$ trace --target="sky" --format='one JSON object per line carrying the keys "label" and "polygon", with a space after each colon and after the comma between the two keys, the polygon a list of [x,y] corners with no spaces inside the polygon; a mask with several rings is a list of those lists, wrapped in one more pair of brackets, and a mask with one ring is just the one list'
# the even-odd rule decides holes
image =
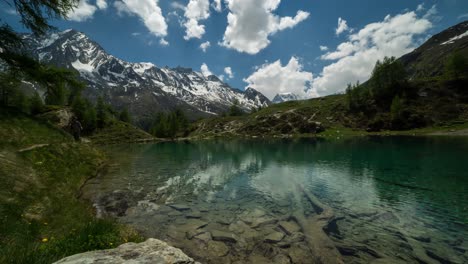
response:
{"label": "sky", "polygon": [[[160,67],[189,67],[206,75],[214,74],[234,88],[242,90],[248,87],[256,89],[271,99],[278,93],[292,92],[303,98],[316,97],[342,92],[348,83],[363,82],[368,79],[377,60],[389,56],[399,57],[413,50],[434,34],[468,19],[468,0],[415,1],[409,0],[378,1],[372,0],[319,0],[116,0],[81,0],[77,8],[70,13],[67,20],[51,20],[52,24],[60,30],[73,28],[82,32],[98,43],[109,53],[121,59],[131,62],[150,62]],[[3,0],[0,4],[1,19],[20,32],[28,32],[19,22],[19,15]]]}

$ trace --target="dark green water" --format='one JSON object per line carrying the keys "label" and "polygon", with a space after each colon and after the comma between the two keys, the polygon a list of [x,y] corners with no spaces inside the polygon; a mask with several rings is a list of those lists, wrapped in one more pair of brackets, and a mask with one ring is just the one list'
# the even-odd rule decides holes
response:
{"label": "dark green water", "polygon": [[[179,247],[198,260],[214,263],[311,263],[313,251],[307,243],[308,235],[292,215],[299,211],[306,219],[318,214],[305,199],[301,189],[314,195],[325,205],[331,208],[335,216],[334,221],[325,227],[326,235],[334,243],[345,263],[366,263],[375,261],[381,263],[468,263],[468,138],[445,138],[387,137],[383,138],[358,138],[334,142],[318,140],[278,141],[206,141],[116,146],[108,149],[113,161],[108,173],[90,181],[84,189],[85,197],[93,201],[99,213],[117,217],[121,221],[130,224],[148,236],[159,238]],[[290,234],[280,227],[281,221],[289,222],[297,234]],[[218,231],[227,232],[233,239],[220,238]],[[265,239],[271,234],[276,239]]]}

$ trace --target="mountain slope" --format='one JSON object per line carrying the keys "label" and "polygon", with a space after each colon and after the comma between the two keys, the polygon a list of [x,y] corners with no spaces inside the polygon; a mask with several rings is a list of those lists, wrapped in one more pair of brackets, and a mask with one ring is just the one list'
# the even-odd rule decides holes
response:
{"label": "mountain slope", "polygon": [[442,75],[444,71],[444,66],[447,59],[453,52],[457,51],[468,58],[468,21],[464,21],[441,32],[433,36],[422,45],[410,53],[403,56],[399,59],[403,64],[409,75],[410,79],[414,79],[428,77],[433,77]]}
{"label": "mountain slope", "polygon": [[251,91],[245,92],[234,89],[213,75],[206,76],[189,68],[178,67],[173,69],[167,67],[161,68],[151,63],[130,63],[117,58],[109,54],[98,44],[82,33],[74,30],[67,30],[39,38],[29,35],[23,35],[28,51],[34,57],[45,63],[50,63],[58,66],[77,70],[88,85],[84,95],[94,100],[100,94],[116,108],[127,107],[132,114],[138,119],[150,118],[155,112],[172,110],[176,108],[181,108],[192,117],[209,116],[224,112],[236,101],[244,110],[249,110],[254,107],[265,106],[270,103],[261,93]]}
{"label": "mountain slope", "polygon": [[[417,49],[399,59],[403,64],[411,79],[404,88],[411,96],[406,97],[402,105],[401,113],[404,124],[400,129],[413,129],[405,132],[381,132],[379,133],[410,134],[418,133],[422,134],[440,131],[463,129],[468,129],[468,77],[453,79],[444,74],[446,61],[455,52],[461,54],[468,61],[468,22],[463,22],[444,31],[434,36]],[[338,138],[344,134],[360,135],[367,134],[366,130],[371,131],[390,130],[397,129],[392,122],[392,115],[389,109],[374,107],[375,111],[363,112],[350,112],[348,105],[347,94],[338,94],[306,100],[293,101],[274,104],[255,113],[243,117],[212,118],[197,122],[192,129],[191,136],[196,137],[227,136],[289,136],[301,134],[309,135],[326,130],[322,135]],[[369,81],[359,88],[371,85]],[[388,98],[392,100],[394,94]]]}

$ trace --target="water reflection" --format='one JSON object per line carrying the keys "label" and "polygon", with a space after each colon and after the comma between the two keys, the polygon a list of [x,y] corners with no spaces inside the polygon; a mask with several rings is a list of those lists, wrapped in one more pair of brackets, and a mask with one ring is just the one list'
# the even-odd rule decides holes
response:
{"label": "water reflection", "polygon": [[[148,225],[161,225],[147,234],[158,235],[184,247],[190,247],[193,240],[188,241],[185,236],[170,235],[169,229],[179,220],[179,227],[188,225],[186,219],[204,219],[211,224],[213,219],[225,217],[229,227],[238,221],[247,221],[239,216],[262,210],[270,217],[286,218],[299,208],[309,214],[303,195],[298,191],[298,187],[308,190],[333,209],[337,217],[335,232],[328,233],[347,260],[361,262],[378,258],[414,262],[427,262],[437,260],[467,262],[468,210],[466,204],[468,193],[467,157],[468,143],[465,139],[433,138],[365,138],[330,142],[319,140],[271,141],[208,141],[119,146],[108,149],[115,163],[106,174],[90,182],[85,189],[86,195],[105,213],[113,213],[144,231]],[[151,210],[156,211],[162,205],[170,203],[184,204],[192,212],[179,214],[163,208],[161,213],[153,212],[148,216],[148,202],[154,205]],[[238,261],[239,248],[228,243],[230,252],[227,256]],[[270,223],[263,228],[255,227],[256,233],[268,232],[263,229],[278,228]],[[290,251],[279,250],[276,254],[287,254],[292,260]],[[114,208],[116,204],[125,204],[120,208]],[[247,250],[242,254],[253,254]],[[196,252],[192,247],[186,250]]]}

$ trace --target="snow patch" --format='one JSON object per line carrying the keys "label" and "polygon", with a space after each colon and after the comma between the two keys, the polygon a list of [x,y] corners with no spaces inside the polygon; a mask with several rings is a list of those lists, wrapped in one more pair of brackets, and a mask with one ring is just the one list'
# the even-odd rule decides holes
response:
{"label": "snow patch", "polygon": [[447,41],[440,44],[441,45],[452,44],[457,40],[462,38],[468,36],[468,29],[466,32],[452,38]]}
{"label": "snow patch", "polygon": [[81,72],[92,72],[94,69],[93,65],[87,64],[82,63],[79,59],[71,63],[73,67],[77,70]]}

